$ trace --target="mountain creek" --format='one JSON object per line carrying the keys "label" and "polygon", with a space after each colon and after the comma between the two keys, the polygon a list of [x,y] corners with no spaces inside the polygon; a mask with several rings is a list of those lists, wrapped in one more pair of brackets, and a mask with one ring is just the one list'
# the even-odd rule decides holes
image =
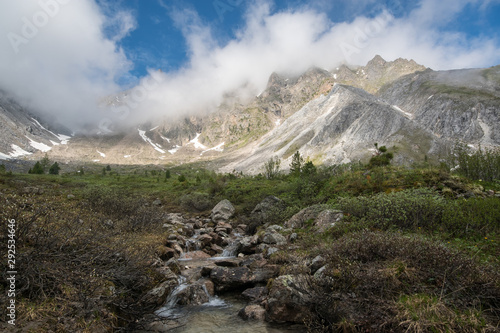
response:
{"label": "mountain creek", "polygon": [[[230,218],[234,213],[234,208],[228,200],[222,200],[212,211],[210,219],[193,218],[185,219],[180,213],[171,213],[164,227],[172,230],[171,235],[163,248],[159,250],[161,259],[156,266],[165,273],[166,281],[149,292],[149,300],[154,299],[159,306],[155,312],[142,319],[139,325],[144,328],[135,332],[301,332],[305,330],[302,320],[304,314],[300,312],[300,307],[290,307],[286,300],[282,299],[281,290],[275,295],[268,289],[269,281],[278,276],[281,266],[270,262],[269,257],[278,251],[278,247],[290,246],[296,234],[290,234],[288,238],[282,235],[283,227],[276,225],[267,226],[263,231],[251,236],[245,234],[246,225],[232,226]],[[279,198],[267,197],[253,212],[254,216],[262,215],[274,205],[280,205]],[[297,295],[293,293],[288,294],[289,299]]]}

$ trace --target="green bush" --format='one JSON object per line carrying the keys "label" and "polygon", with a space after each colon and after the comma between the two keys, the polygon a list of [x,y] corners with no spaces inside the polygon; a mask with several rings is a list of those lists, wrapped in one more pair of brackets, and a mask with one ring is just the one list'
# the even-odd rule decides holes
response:
{"label": "green bush", "polygon": [[387,229],[394,227],[401,229],[429,228],[434,229],[439,225],[444,210],[447,204],[444,199],[431,190],[424,188],[420,189],[408,190],[388,194],[380,193],[370,197],[366,197],[362,196],[350,198],[339,198],[338,207],[346,213],[351,215],[357,218],[366,220],[376,228]]}
{"label": "green bush", "polygon": [[197,211],[199,212],[204,211],[210,208],[212,203],[209,198],[208,194],[196,192],[183,195],[180,199],[180,205],[185,209],[189,211]]}
{"label": "green bush", "polygon": [[471,149],[462,145],[457,145],[452,156],[454,157],[452,163],[457,167],[456,171],[460,174],[470,179],[479,180],[491,181],[500,179],[500,149],[482,149],[481,147],[476,151],[471,151]]}

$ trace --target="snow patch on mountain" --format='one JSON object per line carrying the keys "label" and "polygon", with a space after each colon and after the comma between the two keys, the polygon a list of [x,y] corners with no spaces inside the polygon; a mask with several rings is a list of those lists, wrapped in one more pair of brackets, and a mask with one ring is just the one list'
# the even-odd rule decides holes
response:
{"label": "snow patch on mountain", "polygon": [[138,129],[139,134],[143,140],[147,143],[149,143],[154,149],[163,154],[165,154],[166,153],[159,144],[154,143],[151,139],[146,136],[146,131],[141,131],[143,130]]}
{"label": "snow patch on mountain", "polygon": [[43,152],[47,152],[51,150],[53,148],[43,143],[38,142],[26,136],[27,139],[30,140],[30,145],[34,148]]}
{"label": "snow patch on mountain", "polygon": [[203,151],[200,155],[201,156],[205,153],[211,151],[223,152],[225,150],[222,147],[224,146],[225,142],[222,142],[222,143],[214,147]]}
{"label": "snow patch on mountain", "polygon": [[10,156],[13,157],[18,157],[27,155],[31,155],[32,153],[26,151],[20,147],[14,144],[11,145],[11,146],[14,151],[15,152],[10,153]]}
{"label": "snow patch on mountain", "polygon": [[189,142],[188,144],[194,144],[194,148],[197,149],[206,149],[208,148],[199,142],[199,138],[201,134],[202,133],[197,133],[196,137]]}

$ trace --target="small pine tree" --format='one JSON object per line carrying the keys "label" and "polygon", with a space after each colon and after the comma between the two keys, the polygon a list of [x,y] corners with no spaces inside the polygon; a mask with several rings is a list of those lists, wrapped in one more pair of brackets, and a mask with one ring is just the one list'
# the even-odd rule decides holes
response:
{"label": "small pine tree", "polygon": [[296,176],[300,175],[302,168],[304,160],[299,151],[298,151],[292,156],[292,160],[290,166],[290,175]]}
{"label": "small pine tree", "polygon": [[41,167],[42,167],[44,172],[46,171],[50,163],[50,158],[49,160],[48,156],[46,152],[44,156],[40,161]]}
{"label": "small pine tree", "polygon": [[178,181],[180,182],[184,182],[186,181],[186,177],[185,176],[181,174],[181,175],[178,176]]}
{"label": "small pine tree", "polygon": [[377,142],[375,144],[376,152],[374,156],[372,156],[369,162],[369,167],[374,167],[385,166],[389,165],[394,156],[391,152],[387,152],[387,148],[384,146],[379,147]]}
{"label": "small pine tree", "polygon": [[104,166],[102,170],[102,175],[106,175],[106,169]]}
{"label": "small pine tree", "polygon": [[302,168],[302,172],[305,176],[309,176],[313,175],[317,173],[317,169],[314,165],[312,161],[307,161]]}
{"label": "small pine tree", "polygon": [[41,163],[37,161],[32,169],[32,174],[44,174],[44,169],[41,164]]}
{"label": "small pine tree", "polygon": [[165,177],[165,179],[167,179],[171,178],[171,175],[170,170],[166,170]]}
{"label": "small pine tree", "polygon": [[53,163],[49,169],[49,174],[54,175],[58,175],[60,170],[60,168],[57,162],[56,162],[54,163]]}
{"label": "small pine tree", "polygon": [[271,157],[265,164],[265,172],[266,178],[271,179],[275,178],[279,173],[281,161],[278,157]]}
{"label": "small pine tree", "polygon": [[81,175],[84,175],[84,170],[82,166],[79,171],[80,176]]}
{"label": "small pine tree", "polygon": [[6,168],[4,164],[1,164],[0,167],[0,174],[5,174],[6,172]]}
{"label": "small pine tree", "polygon": [[107,165],[105,168],[106,171],[111,171],[111,169],[110,165]]}

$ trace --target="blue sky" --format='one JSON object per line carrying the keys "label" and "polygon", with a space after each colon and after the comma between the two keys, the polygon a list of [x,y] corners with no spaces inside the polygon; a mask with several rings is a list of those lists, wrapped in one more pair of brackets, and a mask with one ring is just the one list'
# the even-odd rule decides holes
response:
{"label": "blue sky", "polygon": [[[136,21],[136,28],[119,43],[124,49],[127,55],[133,62],[134,66],[130,73],[134,76],[141,77],[146,75],[146,68],[160,68],[164,71],[176,70],[189,62],[189,50],[182,32],[182,28],[176,20],[176,14],[187,10],[195,12],[203,24],[211,29],[213,35],[219,45],[223,45],[236,37],[235,32],[245,27],[245,15],[248,10],[250,1],[236,0],[193,0],[187,1],[165,0],[128,0],[117,2],[122,9],[131,11]],[[382,10],[386,9],[396,18],[405,18],[418,7],[419,1],[401,1],[395,0],[375,1],[293,1],[276,0],[272,2],[272,14],[307,7],[327,15],[332,23],[352,22],[356,17],[362,16],[373,17],[379,14]],[[496,1],[484,2],[475,1],[466,5],[450,20],[438,26],[439,31],[462,33],[467,39],[471,39],[485,36],[498,39],[500,28],[500,2]]]}
{"label": "blue sky", "polygon": [[[500,64],[500,0],[308,0],[68,0],[8,1],[0,1],[0,76],[0,87],[31,109],[52,117],[57,117],[61,123],[77,126],[98,122],[111,114],[116,121],[135,123],[198,114],[216,109],[227,93],[236,93],[244,99],[260,94],[265,88],[269,77],[273,72],[285,75],[298,75],[314,66],[332,71],[341,64],[364,65],[377,54],[390,61],[400,58],[411,59],[435,70],[494,66]],[[103,110],[103,98],[128,89],[136,93],[126,118],[112,110]]]}

